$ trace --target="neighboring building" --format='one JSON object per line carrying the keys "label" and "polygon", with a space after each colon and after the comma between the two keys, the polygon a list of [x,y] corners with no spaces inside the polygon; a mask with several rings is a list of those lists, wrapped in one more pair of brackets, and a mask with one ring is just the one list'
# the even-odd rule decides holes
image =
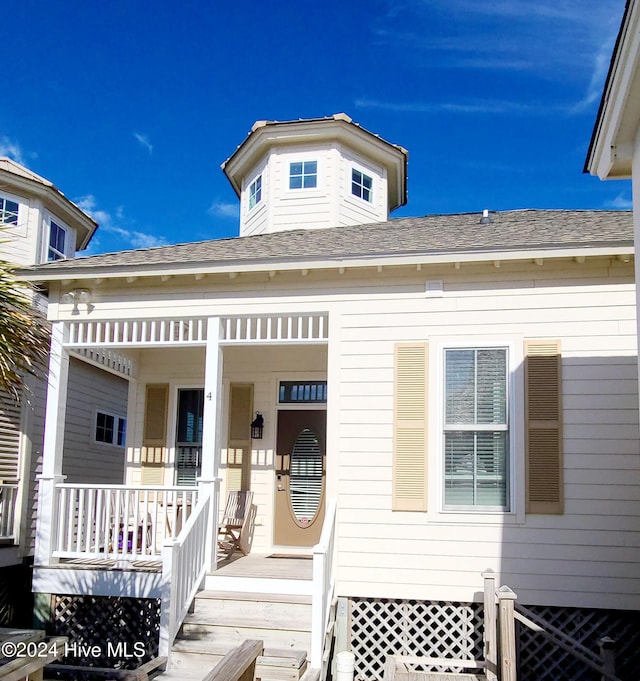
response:
{"label": "neighboring building", "polygon": [[[634,202],[634,220],[635,244],[640,243],[640,205],[637,199],[640,193],[640,4],[635,0],[627,0],[620,28],[612,56],[606,81],[585,164],[584,170],[605,180],[614,179],[631,179]],[[636,257],[636,282],[640,274]]]}
{"label": "neighboring building", "polygon": [[[181,568],[179,584],[199,584],[201,566],[215,571],[215,511],[232,489],[251,489],[256,509],[253,554],[307,554],[320,538],[325,513],[335,499],[335,593],[351,614],[348,638],[355,649],[358,678],[375,678],[388,651],[422,649],[426,633],[410,624],[430,610],[443,622],[466,606],[470,630],[483,570],[490,568],[528,604],[572,617],[608,620],[613,611],[637,617],[640,599],[636,570],[640,557],[637,348],[631,214],[613,211],[528,210],[389,219],[389,211],[406,201],[406,151],[373,135],[342,114],[324,119],[259,123],[223,167],[241,201],[241,237],[58,261],[22,273],[48,289],[53,334],[51,387],[49,395],[33,589],[38,593],[161,598],[166,608],[177,575],[155,573],[132,569],[134,563],[160,556],[159,542],[190,514],[208,524],[191,523],[179,546],[207,546],[207,554]],[[63,424],[71,406],[65,368],[73,351],[111,357],[109,367],[130,382],[125,449],[127,492],[103,485],[63,483],[67,457]],[[118,571],[79,569],[74,560],[117,558]],[[264,418],[264,430],[250,431],[257,412]],[[117,437],[118,414],[109,429]],[[400,607],[407,627],[397,625]],[[181,614],[183,601],[171,603]]]}
{"label": "neighboring building", "polygon": [[[50,182],[10,159],[2,156],[0,164],[0,259],[19,266],[37,265],[48,262],[73,258],[77,251],[86,248],[97,227],[96,222],[69,200]],[[35,517],[35,480],[41,468],[46,383],[28,377],[29,388],[19,404],[6,394],[0,396],[0,567],[19,566],[33,557]],[[105,458],[114,457],[114,470],[120,469],[120,475],[105,473],[102,463],[90,479],[105,482],[123,482],[122,447],[94,443],[92,424],[102,411],[120,413],[127,398],[127,383],[121,379],[107,375],[84,362],[74,358],[71,376],[71,390],[77,402],[70,411],[65,443],[68,452],[76,451],[76,458],[70,457],[65,465],[65,473],[73,480],[84,467],[88,453]],[[6,599],[15,594],[16,570],[0,574],[0,608],[4,617],[7,613]]]}

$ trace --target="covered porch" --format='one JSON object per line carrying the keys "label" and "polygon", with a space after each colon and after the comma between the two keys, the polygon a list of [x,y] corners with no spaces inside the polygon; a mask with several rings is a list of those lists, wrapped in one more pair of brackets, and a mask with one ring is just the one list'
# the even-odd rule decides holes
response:
{"label": "covered porch", "polygon": [[[216,538],[220,509],[232,489],[252,489],[257,510],[252,540],[254,553],[265,560],[251,563],[253,571],[268,573],[279,561],[265,556],[300,553],[317,557],[306,562],[315,575],[304,588],[321,592],[320,602],[325,604],[333,571],[333,513],[326,517],[323,548],[318,551],[328,498],[324,458],[322,465],[322,488],[315,491],[323,512],[306,511],[299,528],[316,525],[314,540],[280,547],[273,536],[280,477],[277,473],[276,448],[280,385],[305,382],[315,390],[323,382],[326,397],[329,321],[327,312],[202,318],[54,322],[42,472],[40,480],[33,583],[34,592],[161,599],[161,649],[165,655],[196,593],[209,579],[221,566]],[[128,381],[123,484],[99,484],[65,475],[65,426],[71,401],[67,391],[70,360],[80,360]],[[259,411],[264,419],[262,438],[247,436],[247,417]],[[319,404],[301,400],[292,407],[309,412]],[[250,565],[245,559],[228,564],[241,572]],[[239,412],[246,432],[240,435],[233,421]],[[125,431],[116,419],[107,426]],[[198,412],[193,410],[194,396],[200,399]],[[292,581],[285,575],[279,582]]]}

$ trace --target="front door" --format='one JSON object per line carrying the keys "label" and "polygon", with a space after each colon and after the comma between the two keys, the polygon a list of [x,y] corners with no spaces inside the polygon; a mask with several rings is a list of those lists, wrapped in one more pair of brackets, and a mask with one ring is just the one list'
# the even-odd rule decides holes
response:
{"label": "front door", "polygon": [[325,497],[325,454],[326,410],[280,410],[278,414],[276,460],[274,544],[285,546],[312,546],[319,542],[324,517]]}

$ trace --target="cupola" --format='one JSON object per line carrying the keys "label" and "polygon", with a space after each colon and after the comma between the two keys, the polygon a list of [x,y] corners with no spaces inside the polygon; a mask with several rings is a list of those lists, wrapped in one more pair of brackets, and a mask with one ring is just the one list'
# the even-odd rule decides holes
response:
{"label": "cupola", "polygon": [[241,201],[240,236],[303,228],[310,229],[387,221],[391,211],[406,203],[406,170],[408,154],[404,148],[390,143],[362,128],[343,112],[326,118],[280,122],[276,121],[256,121],[247,137],[221,167]]}

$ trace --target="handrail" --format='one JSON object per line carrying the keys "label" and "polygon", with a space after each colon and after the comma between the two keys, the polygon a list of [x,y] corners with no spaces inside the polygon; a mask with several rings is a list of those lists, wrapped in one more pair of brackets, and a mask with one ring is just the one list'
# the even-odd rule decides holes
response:
{"label": "handrail", "polygon": [[204,492],[200,497],[197,505],[176,539],[167,541],[162,552],[162,590],[159,655],[168,657],[174,640],[194,598],[204,579],[208,567],[207,544],[206,540],[210,506],[213,502],[211,494]]}
{"label": "handrail", "polygon": [[241,645],[227,653],[223,659],[206,675],[203,681],[253,681],[255,672],[257,657],[263,654],[263,640],[245,640]]}
{"label": "handrail", "polygon": [[523,606],[515,605],[514,618],[529,628],[577,658],[608,681],[623,681],[601,665],[599,656],[559,629],[548,623],[542,618]]}
{"label": "handrail", "polygon": [[335,587],[335,579],[334,564],[336,513],[337,505],[335,499],[330,499],[327,504],[325,517],[319,543],[313,547],[313,581],[311,651],[310,662],[313,669],[322,669],[325,638],[329,622]]}

